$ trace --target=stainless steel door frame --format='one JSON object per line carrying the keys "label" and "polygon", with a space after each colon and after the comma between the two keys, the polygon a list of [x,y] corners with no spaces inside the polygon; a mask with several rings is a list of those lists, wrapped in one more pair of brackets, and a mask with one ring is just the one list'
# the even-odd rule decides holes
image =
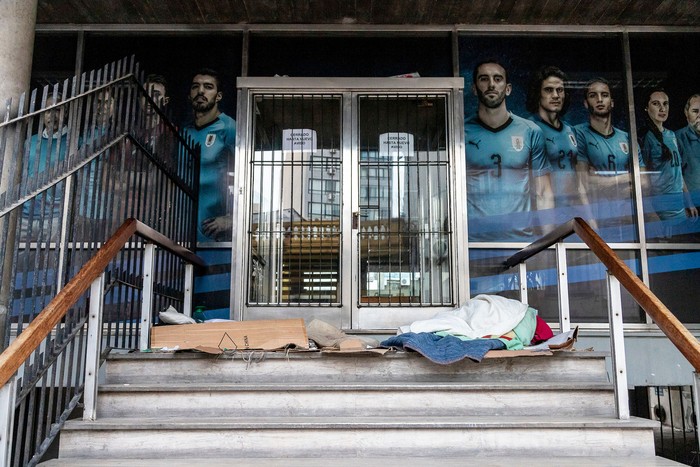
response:
{"label": "stainless steel door frame", "polygon": [[[358,307],[359,271],[354,256],[358,249],[358,238],[352,230],[352,214],[360,210],[356,193],[359,182],[359,171],[355,168],[360,157],[357,141],[359,134],[357,115],[357,96],[364,92],[395,94],[404,92],[425,93],[441,93],[446,95],[450,122],[448,142],[452,160],[450,177],[451,193],[450,215],[453,233],[453,253],[452,288],[455,304],[468,298],[466,241],[465,194],[462,184],[464,169],[464,154],[462,124],[462,93],[463,80],[459,78],[426,78],[414,79],[392,78],[239,78],[238,83],[238,130],[233,217],[233,224],[239,227],[233,231],[232,249],[231,315],[233,319],[275,319],[295,317],[318,318],[342,328],[363,329],[393,329],[400,324],[434,315],[441,307]],[[342,188],[341,229],[344,240],[341,244],[341,291],[342,303],[338,306],[316,306],[252,307],[247,302],[247,270],[251,257],[251,249],[246,240],[249,219],[250,161],[253,156],[253,124],[251,117],[255,115],[253,96],[258,93],[273,94],[325,94],[342,95],[342,180],[346,181]]]}

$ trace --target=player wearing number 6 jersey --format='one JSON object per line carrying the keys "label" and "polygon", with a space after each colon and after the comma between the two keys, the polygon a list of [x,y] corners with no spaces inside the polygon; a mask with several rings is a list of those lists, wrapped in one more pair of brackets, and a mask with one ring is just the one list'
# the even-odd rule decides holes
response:
{"label": "player wearing number 6 jersey", "polygon": [[550,178],[551,167],[546,157],[542,131],[532,122],[509,113],[504,100],[512,91],[505,68],[495,61],[487,61],[479,64],[474,70],[472,89],[479,101],[477,114],[465,122],[465,142],[467,173],[467,191],[469,230],[469,240],[474,241],[529,241],[538,220],[532,215],[532,209],[548,209],[554,206]]}
{"label": "player wearing number 6 jersey", "polygon": [[589,113],[589,122],[575,126],[577,140],[578,160],[587,165],[588,179],[587,191],[593,208],[593,212],[604,239],[608,241],[623,241],[632,240],[634,235],[630,168],[631,164],[629,139],[628,134],[612,125],[612,110],[614,105],[608,81],[602,78],[596,78],[586,83],[584,105]]}

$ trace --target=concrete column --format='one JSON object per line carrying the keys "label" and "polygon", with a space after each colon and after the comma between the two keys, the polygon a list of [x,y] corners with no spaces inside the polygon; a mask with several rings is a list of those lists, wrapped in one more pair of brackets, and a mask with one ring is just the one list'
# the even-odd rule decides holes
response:
{"label": "concrete column", "polygon": [[4,105],[5,101],[11,97],[15,100],[20,94],[28,89],[30,82],[37,7],[38,0],[1,0],[0,5],[0,101]]}
{"label": "concrete column", "polygon": [[[19,95],[28,90],[30,83],[37,7],[38,0],[0,0],[0,119],[5,117],[5,103],[9,97],[13,99],[12,113],[11,118],[16,115],[18,99]],[[5,349],[8,323],[8,308],[11,300],[12,284],[9,272],[11,269],[13,254],[5,254],[0,265],[4,273],[0,275],[0,350]],[[17,218],[16,211],[0,219],[0,237],[6,226],[9,228],[7,238],[0,238],[1,242],[5,245],[14,245]],[[5,191],[9,182],[6,170],[0,179],[0,192]],[[11,157],[13,144],[9,140],[6,145],[5,153],[0,155],[4,159]],[[3,164],[6,168],[9,164]]]}

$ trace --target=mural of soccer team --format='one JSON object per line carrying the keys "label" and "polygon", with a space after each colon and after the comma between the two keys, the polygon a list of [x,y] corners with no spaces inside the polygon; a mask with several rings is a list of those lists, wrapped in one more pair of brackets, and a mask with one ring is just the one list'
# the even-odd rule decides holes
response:
{"label": "mural of soccer team", "polygon": [[[572,127],[563,118],[571,102],[566,73],[554,66],[543,67],[532,75],[527,92],[526,108],[532,114],[528,120],[508,112],[506,100],[513,90],[506,68],[495,59],[478,63],[473,69],[472,90],[478,101],[477,113],[465,121],[465,144],[467,171],[469,238],[474,241],[522,241],[574,216],[584,217],[609,241],[631,241],[633,227],[632,151],[628,133],[613,126],[612,111],[615,104],[609,81],[596,77],[585,83],[583,105],[588,113],[588,121]],[[640,124],[640,150],[637,156],[647,225],[658,224],[658,237],[666,238],[694,230],[700,186],[700,95],[692,95],[685,104],[686,127],[674,132],[664,126],[669,114],[669,97],[661,87],[648,90],[639,105],[644,107],[644,124]]]}
{"label": "mural of soccer team", "polygon": [[[608,241],[633,241],[634,221],[631,146],[628,133],[613,126],[612,111],[615,103],[609,82],[600,76],[585,83],[582,103],[588,113],[588,121],[575,126],[569,125],[563,118],[571,102],[566,73],[554,66],[545,66],[532,75],[527,91],[526,109],[532,114],[528,120],[507,111],[506,100],[513,90],[506,68],[496,60],[486,60],[473,67],[471,90],[479,102],[476,114],[465,119],[465,140],[469,237],[473,241],[525,241],[574,216],[584,217]],[[640,124],[639,162],[640,178],[647,224],[660,226],[658,237],[671,237],[696,222],[700,192],[700,94],[689,97],[684,110],[688,125],[674,133],[664,125],[669,115],[669,97],[662,88],[649,89],[640,104],[644,109],[644,124]],[[185,129],[202,147],[200,210],[198,241],[220,241],[230,239],[231,227],[216,179],[226,172],[226,161],[231,160],[235,139],[235,121],[219,111],[218,105],[223,96],[219,76],[214,70],[204,69],[194,73],[189,98],[196,120]],[[163,97],[168,92],[163,85]]]}

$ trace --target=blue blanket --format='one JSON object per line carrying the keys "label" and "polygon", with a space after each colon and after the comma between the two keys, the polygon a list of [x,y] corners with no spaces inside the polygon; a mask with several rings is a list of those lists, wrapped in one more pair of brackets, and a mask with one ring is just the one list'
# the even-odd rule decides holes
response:
{"label": "blue blanket", "polygon": [[456,337],[450,335],[442,337],[432,333],[412,333],[408,332],[389,338],[380,343],[380,347],[389,348],[396,348],[404,350],[414,350],[434,362],[440,364],[450,364],[468,358],[479,363],[489,350],[496,350],[505,349],[505,344],[497,339],[477,339],[464,341]]}

